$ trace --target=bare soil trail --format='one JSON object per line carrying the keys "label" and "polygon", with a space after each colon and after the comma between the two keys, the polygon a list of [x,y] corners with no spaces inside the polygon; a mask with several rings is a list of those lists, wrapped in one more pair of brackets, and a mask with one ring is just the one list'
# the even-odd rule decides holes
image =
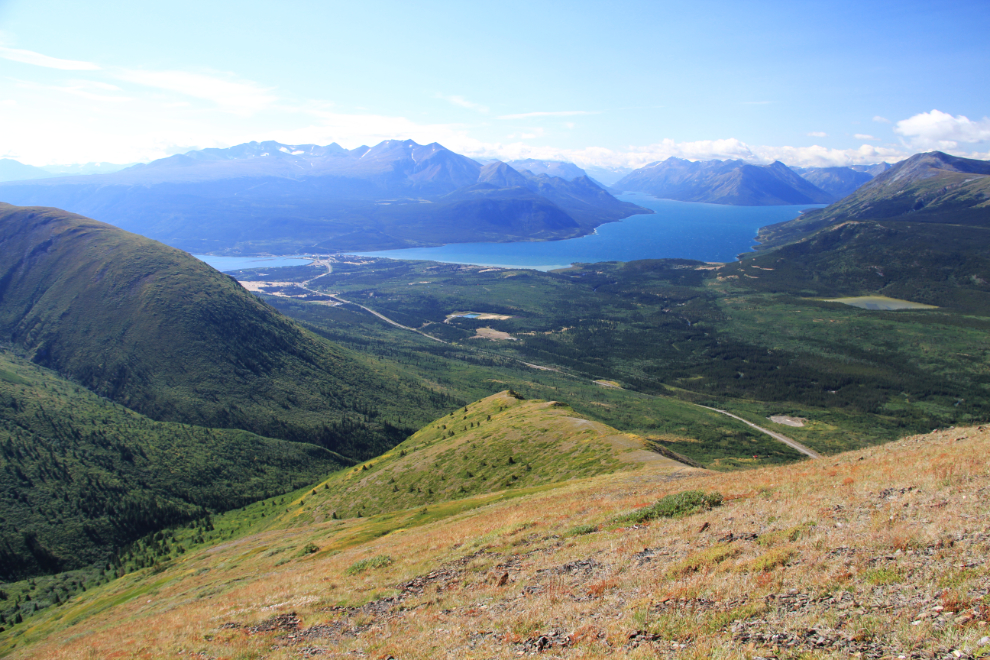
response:
{"label": "bare soil trail", "polygon": [[817,459],[822,457],[819,453],[788,437],[757,425],[727,411],[698,404],[694,405],[723,414],[738,420],[759,431],[814,459]]}

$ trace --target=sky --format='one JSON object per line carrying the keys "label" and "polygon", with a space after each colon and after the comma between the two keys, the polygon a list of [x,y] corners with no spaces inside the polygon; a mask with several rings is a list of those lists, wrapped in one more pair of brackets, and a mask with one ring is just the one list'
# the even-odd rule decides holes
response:
{"label": "sky", "polygon": [[894,162],[917,152],[937,149],[964,156],[990,159],[990,2],[983,0],[813,2],[649,1],[350,2],[289,0],[280,3],[251,1],[0,0],[0,156],[39,166],[95,162],[139,163],[185,151],[272,139],[289,144],[336,142],[348,149],[393,138],[438,143],[471,157],[560,159],[586,166],[636,167],[672,156],[694,159],[727,158],[815,166]]}

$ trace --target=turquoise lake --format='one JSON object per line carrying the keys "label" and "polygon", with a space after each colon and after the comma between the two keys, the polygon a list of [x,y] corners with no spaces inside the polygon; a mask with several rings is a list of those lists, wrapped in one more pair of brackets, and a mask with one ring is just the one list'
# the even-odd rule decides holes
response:
{"label": "turquoise lake", "polygon": [[734,261],[739,253],[750,251],[760,227],[796,218],[803,209],[818,208],[822,205],[748,207],[682,202],[658,199],[642,194],[624,194],[618,198],[654,210],[656,214],[631,216],[621,221],[599,226],[594,234],[578,238],[559,241],[512,243],[465,243],[426,248],[416,248],[352,253],[357,255],[408,260],[424,260],[492,266],[522,267],[543,270],[565,267],[577,262],[587,263],[660,258],[682,258],[716,262]]}

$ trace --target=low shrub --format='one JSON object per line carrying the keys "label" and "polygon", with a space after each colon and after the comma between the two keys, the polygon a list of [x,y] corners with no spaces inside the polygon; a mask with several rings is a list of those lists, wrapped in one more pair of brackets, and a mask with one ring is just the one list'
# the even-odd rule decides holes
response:
{"label": "low shrub", "polygon": [[682,492],[665,496],[649,507],[645,507],[618,517],[615,522],[637,524],[660,518],[678,518],[709,510],[722,504],[722,496],[719,492],[707,493],[699,490]]}
{"label": "low shrub", "polygon": [[599,529],[596,525],[578,525],[567,530],[564,534],[565,537],[570,537],[583,535],[595,532]]}
{"label": "low shrub", "polygon": [[380,555],[366,559],[361,560],[350,566],[346,571],[346,575],[356,575],[370,569],[376,569],[385,567],[393,563],[392,558],[386,555]]}

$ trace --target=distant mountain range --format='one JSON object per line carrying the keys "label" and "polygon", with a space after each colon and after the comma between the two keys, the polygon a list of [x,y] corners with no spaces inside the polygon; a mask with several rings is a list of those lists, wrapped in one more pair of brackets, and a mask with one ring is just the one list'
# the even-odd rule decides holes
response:
{"label": "distant mountain range", "polygon": [[0,159],[0,181],[29,180],[57,176],[50,172],[38,167],[27,165],[11,159]]}
{"label": "distant mountain range", "polygon": [[824,168],[790,168],[808,181],[833,197],[833,201],[843,198],[852,193],[863,184],[871,180],[874,175],[867,171],[858,170],[848,167],[828,167]]}
{"label": "distant mountain range", "polygon": [[544,174],[554,177],[559,177],[570,181],[587,175],[586,171],[572,163],[562,161],[527,159],[522,160],[514,160],[507,163],[514,169],[521,172],[527,171],[535,175]]}
{"label": "distant mountain range", "polygon": [[820,204],[830,203],[847,195],[873,177],[869,171],[859,171],[845,167],[792,169],[778,161],[768,165],[753,165],[740,160],[728,160],[692,161],[673,157],[666,160],[650,164],[632,172],[614,184],[610,189],[616,194],[627,191],[647,193],[656,197],[683,201],[752,206],[775,205]]}
{"label": "distant mountain range", "polygon": [[[0,183],[0,199],[16,204],[54,206],[90,216],[192,252],[278,252],[383,249],[454,242],[542,240],[568,238],[590,233],[596,226],[650,210],[618,200],[571,164],[527,163],[541,172],[520,173],[509,165],[485,166],[436,144],[420,145],[411,141],[388,140],[377,145],[348,150],[336,145],[287,145],[275,142],[252,142],[225,149],[205,149],[138,165],[110,174]],[[546,173],[555,171],[577,176],[564,178]]]}
{"label": "distant mountain range", "polygon": [[39,167],[24,164],[12,159],[0,159],[0,182],[29,180],[43,178],[50,178],[69,175],[82,175],[114,172],[129,166],[109,163],[93,163],[70,165],[58,165]]}

